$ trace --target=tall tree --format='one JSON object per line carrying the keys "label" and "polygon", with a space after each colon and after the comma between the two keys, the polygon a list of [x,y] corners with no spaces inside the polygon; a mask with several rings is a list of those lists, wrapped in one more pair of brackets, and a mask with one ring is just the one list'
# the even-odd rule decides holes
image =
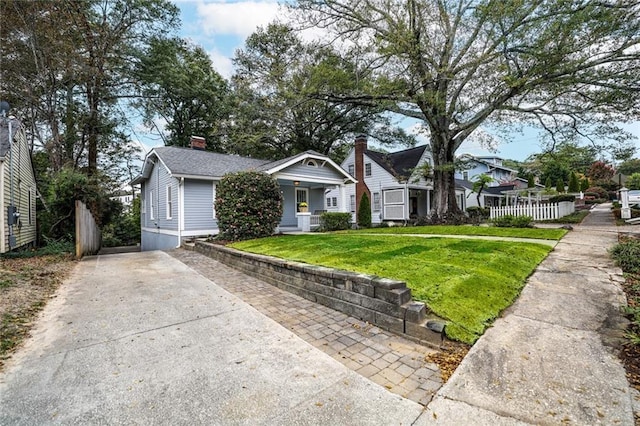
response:
{"label": "tall tree", "polygon": [[234,108],[230,140],[235,142],[229,149],[235,153],[268,158],[281,158],[311,149],[341,160],[357,134],[367,134],[384,143],[409,144],[415,141],[395,127],[383,107],[376,105],[351,105],[319,99],[314,95],[323,91],[348,92],[355,89],[359,78],[358,70],[352,62],[329,47],[304,43],[290,27],[280,24],[271,24],[264,28],[260,28],[247,39],[245,47],[237,52],[234,61],[236,72],[232,79],[237,102]]}
{"label": "tall tree", "polygon": [[609,137],[614,134],[609,123],[631,119],[638,112],[640,85],[640,6],[636,0],[599,1],[517,0],[494,1],[490,0],[299,0],[295,5],[302,23],[328,29],[333,35],[347,41],[343,47],[351,55],[360,59],[360,67],[371,70],[373,81],[362,81],[350,92],[323,91],[324,97],[350,104],[382,103],[390,110],[422,121],[429,130],[434,160],[435,212],[439,214],[457,210],[455,199],[454,160],[456,149],[482,125],[496,122],[534,124],[549,132],[554,141],[581,136]]}
{"label": "tall tree", "polygon": [[[208,149],[222,151],[222,126],[230,111],[229,99],[230,93],[226,82],[214,69],[211,60],[202,47],[193,45],[182,39],[156,39],[149,46],[137,67],[137,76],[144,84],[140,104],[144,109],[146,123],[151,126],[155,126],[155,121],[159,118],[166,123],[163,129],[158,129],[166,145],[188,146],[192,134],[205,137]],[[169,134],[164,137],[164,130]]]}
{"label": "tall tree", "polygon": [[84,167],[88,174],[95,174],[98,167],[98,156],[102,147],[109,146],[112,133],[120,124],[123,118],[116,103],[134,96],[138,86],[133,78],[131,66],[136,63],[139,51],[155,37],[170,31],[178,24],[178,8],[167,0],[89,0],[85,1],[61,0],[54,2],[25,2],[11,0],[2,2],[3,24],[1,58],[16,58],[16,63],[5,61],[2,65],[1,94],[14,99],[16,108],[27,113],[36,123],[32,132],[38,133],[43,145],[52,153],[51,158],[56,168],[64,166]]}

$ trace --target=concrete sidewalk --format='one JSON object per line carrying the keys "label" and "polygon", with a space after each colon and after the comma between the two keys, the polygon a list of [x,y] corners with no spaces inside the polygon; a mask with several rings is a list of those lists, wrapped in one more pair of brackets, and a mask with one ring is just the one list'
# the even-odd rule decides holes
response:
{"label": "concrete sidewalk", "polygon": [[237,424],[362,425],[410,425],[421,415],[424,407],[391,393],[340,364],[180,262],[160,251],[92,257],[80,262],[55,299],[48,304],[30,339],[8,364],[6,372],[0,376],[0,425],[60,424],[200,424],[233,425]]}
{"label": "concrete sidewalk", "polygon": [[480,338],[451,378],[441,389],[417,423],[495,425],[531,424],[634,425],[632,393],[613,345],[619,342],[625,323],[619,308],[626,304],[620,285],[623,280],[621,270],[613,264],[606,251],[617,242],[617,232],[608,204],[593,210],[583,223],[563,238],[530,278],[518,301]]}

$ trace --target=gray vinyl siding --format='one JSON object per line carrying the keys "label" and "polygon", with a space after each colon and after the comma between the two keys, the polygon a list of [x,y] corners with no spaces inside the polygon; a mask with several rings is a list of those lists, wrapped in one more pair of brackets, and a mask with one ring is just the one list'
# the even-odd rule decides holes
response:
{"label": "gray vinyl siding", "polygon": [[[35,205],[36,193],[35,180],[29,151],[24,130],[20,129],[14,134],[13,143],[10,154],[6,155],[2,166],[3,180],[2,195],[0,205],[2,212],[3,239],[0,252],[5,252],[9,250],[9,229],[6,211],[11,202],[11,163],[13,163],[13,200],[19,214],[18,222],[13,228],[16,239],[16,248],[34,244],[36,239],[36,220]],[[31,214],[31,223],[28,221]]]}
{"label": "gray vinyl siding", "polygon": [[[144,190],[145,214],[142,215],[143,227],[163,229],[177,231],[179,222],[178,213],[178,180],[170,176],[164,167],[159,162],[153,169],[149,178],[143,185]],[[173,203],[172,208],[172,218],[167,220],[167,205],[166,207],[167,196],[166,189],[167,185],[171,185],[172,199]],[[152,207],[154,212],[154,217],[152,221],[151,217],[151,211]],[[153,197],[149,197],[152,190],[153,192]],[[152,200],[153,206],[151,204]]]}
{"label": "gray vinyl siding", "polygon": [[217,229],[217,222],[213,217],[213,181],[203,181],[199,180],[185,179],[184,186],[184,206],[185,216],[184,221],[185,231],[208,230]]}
{"label": "gray vinyl siding", "polygon": [[312,160],[316,163],[317,167],[298,163],[282,170],[281,173],[292,174],[297,176],[308,177],[311,179],[344,179],[344,176],[328,164],[322,165],[322,161],[318,160]]}

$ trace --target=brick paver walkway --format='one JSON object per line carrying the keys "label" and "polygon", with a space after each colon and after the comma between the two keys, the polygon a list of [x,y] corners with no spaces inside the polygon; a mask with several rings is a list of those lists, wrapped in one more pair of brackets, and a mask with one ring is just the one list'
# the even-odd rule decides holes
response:
{"label": "brick paver walkway", "polygon": [[262,281],[249,276],[196,252],[182,249],[167,252],[171,255],[293,332],[303,339],[365,377],[397,394],[424,405],[428,404],[437,390],[442,386],[439,369],[436,365],[425,361],[425,356],[436,351],[378,328],[367,323],[282,290]]}

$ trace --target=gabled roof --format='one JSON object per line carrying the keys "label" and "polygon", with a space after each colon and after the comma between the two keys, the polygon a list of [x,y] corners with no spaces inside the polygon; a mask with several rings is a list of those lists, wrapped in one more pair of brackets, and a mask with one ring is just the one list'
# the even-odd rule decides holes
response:
{"label": "gabled roof", "polygon": [[246,157],[178,147],[156,147],[151,150],[145,160],[141,174],[133,180],[131,184],[139,184],[150,176],[153,164],[155,164],[154,159],[158,159],[174,177],[213,178],[220,178],[229,173],[251,170],[260,171],[270,174],[275,173],[297,162],[309,158],[328,162],[344,175],[345,179],[354,179],[338,165],[327,157],[314,151],[307,151],[281,160],[273,161],[257,159]]}
{"label": "gabled roof", "polygon": [[413,171],[418,164],[428,146],[427,144],[420,146],[392,153],[383,153],[366,149],[365,154],[392,175],[397,178],[402,178],[406,179],[410,177]]}
{"label": "gabled roof", "polygon": [[500,165],[499,165],[489,159],[495,159],[493,158],[501,159],[500,157],[490,156],[491,157],[483,156],[476,156],[469,154],[463,154],[459,156],[461,158],[465,157],[472,161],[483,164],[487,165],[490,170],[494,169],[498,169],[513,173],[517,173],[517,171],[513,169]]}

